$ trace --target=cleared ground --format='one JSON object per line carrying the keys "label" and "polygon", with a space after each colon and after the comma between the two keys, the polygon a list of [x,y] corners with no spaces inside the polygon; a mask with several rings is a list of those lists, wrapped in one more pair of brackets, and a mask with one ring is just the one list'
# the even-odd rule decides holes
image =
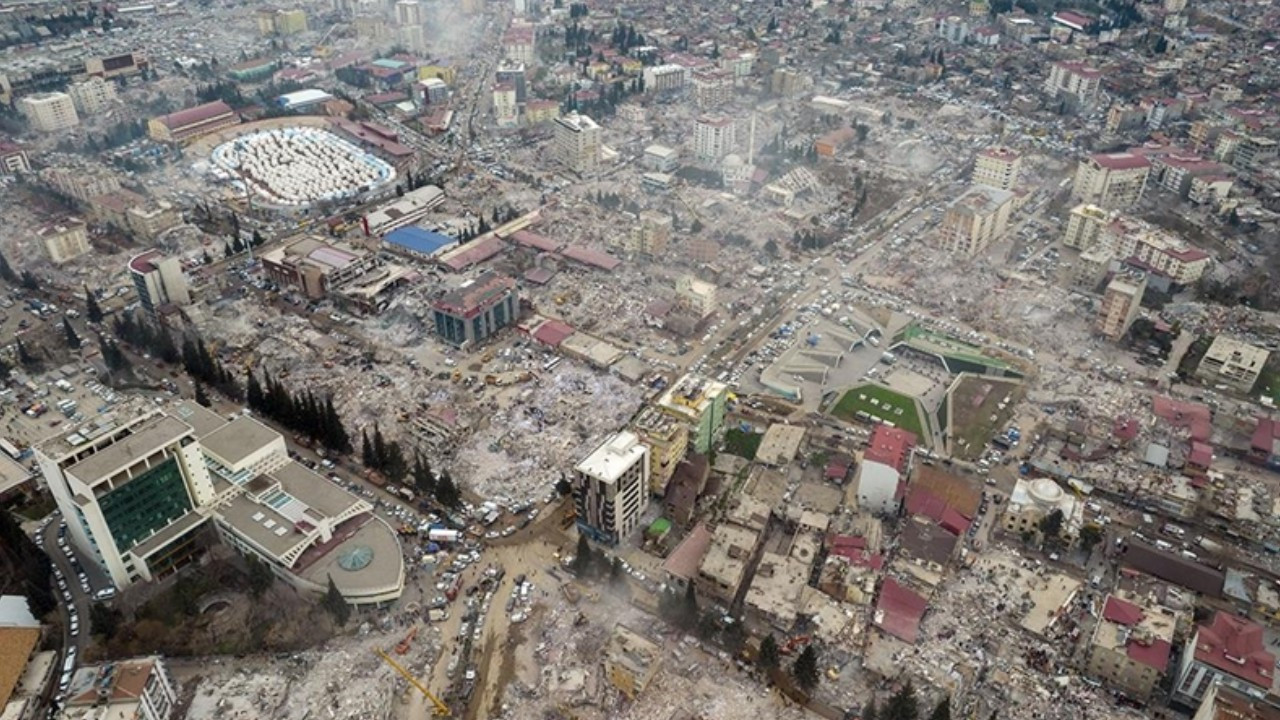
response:
{"label": "cleared ground", "polygon": [[[960,459],[973,459],[981,456],[987,443],[1011,418],[1023,394],[1023,386],[1018,383],[980,376],[965,376],[959,380],[949,399],[950,427],[953,445],[952,454]],[[1000,409],[1007,397],[1008,403]]]}

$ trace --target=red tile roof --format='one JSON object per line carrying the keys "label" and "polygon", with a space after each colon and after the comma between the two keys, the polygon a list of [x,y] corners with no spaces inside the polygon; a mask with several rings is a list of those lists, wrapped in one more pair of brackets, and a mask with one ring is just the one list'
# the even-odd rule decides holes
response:
{"label": "red tile roof", "polygon": [[1130,170],[1150,167],[1150,163],[1145,157],[1131,153],[1111,153],[1109,154],[1098,154],[1091,156],[1092,161],[1100,167],[1110,170]]}
{"label": "red tile roof", "polygon": [[1276,441],[1280,439],[1280,423],[1271,418],[1263,417],[1258,417],[1256,426],[1251,438],[1251,445],[1253,450],[1272,454]]}
{"label": "red tile roof", "polygon": [[873,432],[867,449],[864,455],[864,460],[877,462],[895,468],[900,472],[905,472],[910,453],[916,442],[915,434],[900,428],[892,428],[882,425],[878,425]]}
{"label": "red tile roof", "polygon": [[1211,413],[1207,406],[1189,402],[1182,402],[1163,396],[1153,396],[1153,413],[1162,419],[1176,426],[1189,428],[1192,439],[1206,441],[1211,437]]}
{"label": "red tile roof", "polygon": [[1132,627],[1140,622],[1144,614],[1142,609],[1135,604],[1114,596],[1108,596],[1103,611],[1103,618],[1108,621]]}
{"label": "red tile roof", "polygon": [[166,126],[169,130],[174,131],[204,122],[220,116],[232,114],[232,109],[224,102],[219,100],[197,106],[163,116],[158,118],[159,122]]}
{"label": "red tile roof", "polygon": [[575,332],[574,328],[563,322],[558,320],[548,320],[536,329],[533,334],[534,339],[544,344],[554,347],[558,347],[561,343]]}
{"label": "red tile roof", "polygon": [[1134,661],[1153,668],[1163,673],[1168,665],[1171,653],[1172,647],[1168,641],[1161,639],[1152,639],[1146,640],[1138,638],[1131,638],[1126,644],[1126,654],[1128,658]]}
{"label": "red tile roof", "polygon": [[1262,627],[1252,621],[1219,611],[1209,625],[1199,626],[1196,638],[1194,659],[1262,688],[1271,689],[1276,657],[1265,649]]}
{"label": "red tile roof", "polygon": [[1192,441],[1191,448],[1187,461],[1192,464],[1202,468],[1207,468],[1211,465],[1213,458],[1213,447],[1205,443],[1198,441]]}
{"label": "red tile roof", "polygon": [[555,251],[559,246],[556,242],[542,235],[523,229],[517,231],[511,235],[511,240],[521,246],[549,252]]}
{"label": "red tile roof", "polygon": [[919,627],[927,607],[927,602],[923,597],[904,587],[891,577],[884,581],[877,603],[874,618],[875,625],[887,633],[905,642],[914,644],[918,636]]}
{"label": "red tile roof", "polygon": [[568,259],[605,270],[611,271],[620,265],[621,261],[605,253],[578,246],[568,246],[561,251],[561,255]]}

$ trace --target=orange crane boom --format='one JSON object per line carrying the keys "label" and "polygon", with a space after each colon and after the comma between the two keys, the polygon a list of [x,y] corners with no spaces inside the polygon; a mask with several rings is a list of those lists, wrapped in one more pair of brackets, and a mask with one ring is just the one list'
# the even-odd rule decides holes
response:
{"label": "orange crane boom", "polygon": [[451,717],[451,711],[448,706],[432,693],[417,679],[385,652],[379,648],[375,648],[375,652],[388,664],[434,704],[434,715],[438,717]]}

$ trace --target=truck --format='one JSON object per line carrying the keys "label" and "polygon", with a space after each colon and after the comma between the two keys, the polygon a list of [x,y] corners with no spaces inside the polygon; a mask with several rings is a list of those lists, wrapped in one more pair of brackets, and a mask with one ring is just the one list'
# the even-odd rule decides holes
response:
{"label": "truck", "polygon": [[439,527],[431,527],[428,532],[428,540],[435,543],[453,543],[458,542],[461,538],[461,531]]}

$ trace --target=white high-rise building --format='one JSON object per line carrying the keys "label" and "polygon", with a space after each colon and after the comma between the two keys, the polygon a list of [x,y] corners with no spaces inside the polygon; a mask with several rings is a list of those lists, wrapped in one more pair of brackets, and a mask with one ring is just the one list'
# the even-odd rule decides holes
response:
{"label": "white high-rise building", "polygon": [[79,114],[85,116],[92,116],[107,111],[117,100],[116,86],[113,82],[107,81],[100,77],[93,76],[84,81],[69,86],[68,91]]}
{"label": "white high-rise building", "polygon": [[718,161],[733,151],[736,143],[735,132],[735,123],[732,118],[721,115],[705,115],[696,119],[693,146],[694,155],[701,160],[710,161]]}
{"label": "white high-rise building", "polygon": [[631,430],[625,430],[607,439],[574,468],[573,489],[579,528],[599,541],[616,544],[637,528],[649,502],[650,451]]}
{"label": "white high-rise building", "polygon": [[69,94],[58,92],[29,94],[18,101],[19,109],[35,130],[42,132],[54,132],[79,125],[79,121],[74,102]]}
{"label": "white high-rise building", "polygon": [[570,170],[580,174],[586,173],[596,168],[599,164],[601,149],[601,127],[588,116],[577,113],[571,114],[555,119],[555,127],[553,153],[556,160]]}
{"label": "white high-rise building", "polygon": [[425,22],[421,4],[416,0],[399,0],[395,5],[396,21],[397,25],[404,26],[412,25],[415,26],[422,26]]}

